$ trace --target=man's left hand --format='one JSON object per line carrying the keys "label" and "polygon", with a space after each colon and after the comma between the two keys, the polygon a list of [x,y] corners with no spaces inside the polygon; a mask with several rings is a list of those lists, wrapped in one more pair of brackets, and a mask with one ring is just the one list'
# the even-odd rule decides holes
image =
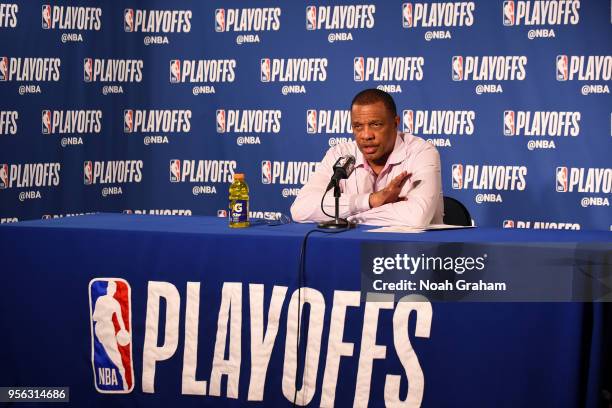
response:
{"label": "man's left hand", "polygon": [[390,181],[391,182],[383,189],[377,192],[370,194],[369,198],[369,202],[370,208],[375,208],[383,205],[389,203],[400,201],[399,195],[402,188],[405,183],[409,178],[412,174],[404,171]]}

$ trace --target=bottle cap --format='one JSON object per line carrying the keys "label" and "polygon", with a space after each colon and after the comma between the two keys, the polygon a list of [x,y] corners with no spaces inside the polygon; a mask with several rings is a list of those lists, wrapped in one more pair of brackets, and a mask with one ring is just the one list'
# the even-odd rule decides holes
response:
{"label": "bottle cap", "polygon": [[234,180],[244,180],[245,176],[244,173],[235,173],[234,176]]}

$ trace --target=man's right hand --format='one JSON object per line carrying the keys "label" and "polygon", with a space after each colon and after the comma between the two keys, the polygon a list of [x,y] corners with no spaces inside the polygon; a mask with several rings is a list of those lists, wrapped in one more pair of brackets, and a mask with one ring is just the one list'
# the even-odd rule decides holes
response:
{"label": "man's right hand", "polygon": [[409,178],[412,175],[404,170],[403,172],[391,180],[391,181],[384,189],[374,193],[371,193],[369,197],[369,204],[371,208],[375,208],[381,206],[385,204],[399,201],[399,194],[404,184]]}

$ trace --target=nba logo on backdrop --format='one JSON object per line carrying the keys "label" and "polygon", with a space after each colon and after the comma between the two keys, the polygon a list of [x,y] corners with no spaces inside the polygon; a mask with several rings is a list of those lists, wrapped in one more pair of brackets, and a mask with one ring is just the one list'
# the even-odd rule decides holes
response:
{"label": "nba logo on backdrop", "polygon": [[414,130],[414,117],[413,110],[404,110],[402,115],[403,131],[405,133],[412,134]]}
{"label": "nba logo on backdrop", "polygon": [[51,115],[49,110],[43,110],[42,113],[42,133],[45,134],[50,134],[51,132]]}
{"label": "nba logo on backdrop", "polygon": [[568,59],[567,55],[558,55],[556,58],[556,77],[558,81],[567,81],[568,77]]}
{"label": "nba logo on backdrop", "polygon": [[452,59],[452,80],[455,81],[462,81],[463,79],[463,57],[461,56],[453,56]]}
{"label": "nba logo on backdrop", "polygon": [[93,184],[93,175],[92,162],[90,161],[85,161],[84,164],[84,183],[85,185],[89,185]]}
{"label": "nba logo on backdrop", "polygon": [[264,58],[260,60],[261,82],[269,82],[271,78],[270,58]]}
{"label": "nba logo on backdrop", "polygon": [[514,136],[515,134],[515,115],[514,111],[504,111],[503,123],[504,131],[505,132],[503,132],[505,136]]}
{"label": "nba logo on backdrop", "polygon": [[176,159],[170,161],[170,181],[173,182],[180,182],[181,177],[180,172],[180,160]]}
{"label": "nba logo on backdrop", "polygon": [[556,170],[556,191],[559,192],[567,192],[568,190],[568,171],[567,167],[557,167]]}
{"label": "nba logo on backdrop", "polygon": [[132,352],[131,289],[127,281],[116,278],[96,278],[89,282],[89,298],[91,338],[91,355],[96,391],[103,393],[130,393],[134,387],[134,376]]}
{"label": "nba logo on backdrop", "polygon": [[316,30],[317,26],[316,6],[307,6],[306,9],[306,26],[307,30]]}
{"label": "nba logo on backdrop", "polygon": [[354,81],[360,81],[358,82],[364,81],[365,77],[364,68],[364,58],[362,57],[355,57],[354,60]]}
{"label": "nba logo on backdrop", "polygon": [[215,31],[218,32],[224,32],[225,30],[226,25],[225,18],[225,10],[223,9],[216,9],[215,12]]}
{"label": "nba logo on backdrop", "polygon": [[170,83],[178,83],[181,81],[180,64],[180,60],[172,60],[171,59],[169,69],[170,67]]}
{"label": "nba logo on backdrop", "polygon": [[124,12],[124,31],[127,32],[133,32],[134,30],[134,10],[132,9],[125,9]]}
{"label": "nba logo on backdrop", "polygon": [[129,109],[128,110],[124,110],[124,133],[131,133],[133,130],[133,110]]}
{"label": "nba logo on backdrop", "polygon": [[87,82],[91,82],[93,78],[92,71],[92,67],[93,63],[91,58],[85,58],[84,61],[84,81]]}
{"label": "nba logo on backdrop", "polygon": [[316,110],[308,110],[307,113],[307,133],[312,134],[317,133],[317,114]]}
{"label": "nba logo on backdrop", "polygon": [[410,3],[406,3],[402,4],[402,26],[405,28],[409,28],[413,26],[413,5]]}
{"label": "nba logo on backdrop", "polygon": [[513,0],[509,0],[511,1],[504,1],[503,6],[503,25],[506,26],[510,26],[514,25],[515,19],[515,5]]}
{"label": "nba logo on backdrop", "polygon": [[226,129],[226,117],[225,110],[221,109],[216,111],[216,128],[218,133],[225,133]]}
{"label": "nba logo on backdrop", "polygon": [[9,64],[8,57],[0,57],[0,81],[8,81],[9,77]]}
{"label": "nba logo on backdrop", "polygon": [[262,182],[264,184],[271,184],[272,182],[271,166],[271,162],[269,160],[265,160],[261,162],[261,166]]}
{"label": "nba logo on backdrop", "polygon": [[219,210],[217,210],[217,217],[227,217],[228,215],[228,214],[227,210],[221,209]]}
{"label": "nba logo on backdrop", "polygon": [[9,181],[8,164],[0,164],[0,189],[5,189],[9,187]]}
{"label": "nba logo on backdrop", "polygon": [[42,5],[42,28],[45,29],[50,29],[51,27],[51,9],[50,5]]}
{"label": "nba logo on backdrop", "polygon": [[453,164],[452,167],[452,188],[455,189],[462,189],[463,187],[463,168],[462,164]]}
{"label": "nba logo on backdrop", "polygon": [[504,220],[503,223],[503,228],[514,228],[515,225],[513,220]]}

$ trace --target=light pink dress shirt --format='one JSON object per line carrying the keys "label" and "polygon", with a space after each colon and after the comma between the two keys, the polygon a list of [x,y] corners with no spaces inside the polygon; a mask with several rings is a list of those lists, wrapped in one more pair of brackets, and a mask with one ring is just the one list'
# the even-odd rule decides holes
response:
{"label": "light pink dress shirt", "polygon": [[[380,174],[376,176],[359,150],[357,144],[353,141],[337,145],[328,150],[319,167],[300,191],[291,208],[291,214],[294,221],[301,222],[318,222],[330,220],[321,210],[321,198],[333,174],[332,167],[339,157],[349,154],[356,158],[355,170],[348,179],[341,180],[340,185],[342,194],[339,201],[339,216],[358,223],[380,226],[396,225],[417,226],[425,226],[429,224],[441,224],[443,215],[443,198],[441,188],[441,169],[439,153],[433,145],[418,137],[398,132],[394,148]],[[369,208],[369,195],[386,187],[390,181],[404,170],[411,175],[402,188],[399,196],[401,201],[386,204],[376,208]],[[327,194],[324,203],[325,212],[333,216],[335,206],[332,188]]]}

